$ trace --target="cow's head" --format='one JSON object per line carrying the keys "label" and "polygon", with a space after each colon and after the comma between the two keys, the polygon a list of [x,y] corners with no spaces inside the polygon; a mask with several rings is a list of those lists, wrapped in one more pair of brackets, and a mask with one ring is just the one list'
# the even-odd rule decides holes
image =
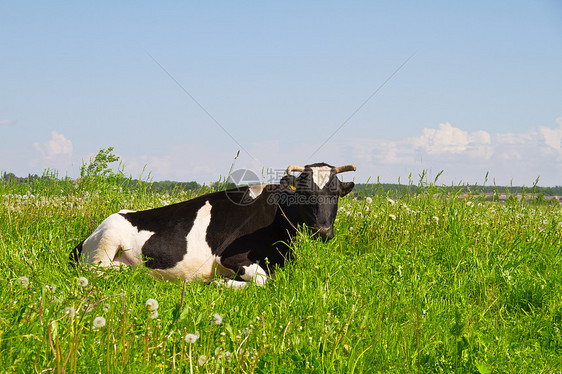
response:
{"label": "cow's head", "polygon": [[[313,231],[313,235],[326,240],[333,238],[333,224],[336,217],[339,197],[347,195],[354,187],[354,182],[341,182],[336,175],[342,172],[357,170],[354,165],[348,165],[337,167],[322,163],[303,166],[292,165],[287,168],[287,175],[282,178],[280,182],[282,189],[286,194],[285,202],[281,201],[281,208],[288,213],[287,218],[295,225],[305,224]],[[297,177],[291,174],[295,171],[301,174]]]}

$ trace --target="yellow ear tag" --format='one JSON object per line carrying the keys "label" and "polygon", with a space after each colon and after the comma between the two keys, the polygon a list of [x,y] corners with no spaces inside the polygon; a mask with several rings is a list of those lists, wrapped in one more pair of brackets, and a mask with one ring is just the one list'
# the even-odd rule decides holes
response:
{"label": "yellow ear tag", "polygon": [[291,185],[288,186],[294,191],[296,190],[295,186]]}

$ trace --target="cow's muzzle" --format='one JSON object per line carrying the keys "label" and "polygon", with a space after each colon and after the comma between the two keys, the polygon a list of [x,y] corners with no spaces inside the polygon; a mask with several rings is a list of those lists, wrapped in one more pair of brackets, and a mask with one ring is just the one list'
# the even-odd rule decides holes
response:
{"label": "cow's muzzle", "polygon": [[332,239],[334,235],[331,227],[324,227],[320,228],[317,228],[314,233],[313,237],[323,239],[321,240],[326,241]]}

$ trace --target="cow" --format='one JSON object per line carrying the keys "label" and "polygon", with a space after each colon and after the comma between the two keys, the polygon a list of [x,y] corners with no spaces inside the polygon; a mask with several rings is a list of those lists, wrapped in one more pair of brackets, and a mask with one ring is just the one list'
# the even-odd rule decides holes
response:
{"label": "cow", "polygon": [[[304,166],[290,165],[278,184],[270,184],[247,186],[207,194],[179,203],[142,211],[122,210],[109,216],[96,228],[92,234],[73,249],[70,256],[72,262],[95,264],[107,267],[145,264],[156,277],[172,280],[196,280],[209,281],[216,279],[228,287],[241,288],[251,283],[264,285],[275,267],[282,267],[291,256],[291,242],[299,230],[306,226],[314,238],[328,240],[334,237],[333,227],[337,211],[338,199],[350,193],[354,187],[354,182],[342,182],[336,177],[338,173],[357,170],[354,165],[334,167],[325,163],[316,163]],[[292,172],[300,172],[297,178]]]}

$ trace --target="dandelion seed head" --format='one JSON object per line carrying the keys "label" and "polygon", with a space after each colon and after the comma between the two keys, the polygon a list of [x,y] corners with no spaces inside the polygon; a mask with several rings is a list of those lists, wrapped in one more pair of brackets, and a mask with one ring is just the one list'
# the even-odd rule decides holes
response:
{"label": "dandelion seed head", "polygon": [[389,216],[392,220],[396,220],[396,216],[393,214],[389,214]]}
{"label": "dandelion seed head", "polygon": [[89,282],[87,278],[83,277],[79,277],[77,280],[77,285],[81,287],[85,287],[87,286]]}
{"label": "dandelion seed head", "polygon": [[17,279],[17,284],[22,287],[25,288],[27,288],[29,285],[29,279],[27,277],[23,276]]}
{"label": "dandelion seed head", "polygon": [[101,316],[96,316],[98,317],[94,318],[93,323],[94,328],[101,328],[105,326],[106,322],[105,318]]}
{"label": "dandelion seed head", "polygon": [[367,203],[370,204],[373,202],[372,198],[371,197],[367,197],[366,200]]}
{"label": "dandelion seed head", "polygon": [[196,342],[199,337],[199,335],[197,334],[188,333],[185,337],[184,340],[185,338],[186,343],[192,344]]}
{"label": "dandelion seed head", "polygon": [[159,306],[157,301],[154,299],[148,299],[145,304],[147,308],[147,310],[152,311],[153,311],[157,310]]}
{"label": "dandelion seed head", "polygon": [[434,219],[437,224],[439,221],[439,217],[435,216],[431,217],[433,218],[433,221]]}
{"label": "dandelion seed head", "polygon": [[102,308],[103,311],[107,313],[111,308],[110,304],[106,303],[105,303]]}
{"label": "dandelion seed head", "polygon": [[203,355],[199,356],[199,357],[197,362],[199,366],[202,366],[206,364],[207,360],[207,356],[206,355]]}
{"label": "dandelion seed head", "polygon": [[63,311],[64,311],[64,314],[70,316],[68,317],[72,318],[76,315],[76,311],[74,307],[70,306],[71,307],[65,307]]}
{"label": "dandelion seed head", "polygon": [[212,324],[214,325],[218,325],[222,324],[222,316],[216,313],[213,315],[213,319]]}
{"label": "dandelion seed head", "polygon": [[150,311],[150,312],[148,316],[151,319],[156,319],[158,316],[159,315],[157,310],[154,310]]}

